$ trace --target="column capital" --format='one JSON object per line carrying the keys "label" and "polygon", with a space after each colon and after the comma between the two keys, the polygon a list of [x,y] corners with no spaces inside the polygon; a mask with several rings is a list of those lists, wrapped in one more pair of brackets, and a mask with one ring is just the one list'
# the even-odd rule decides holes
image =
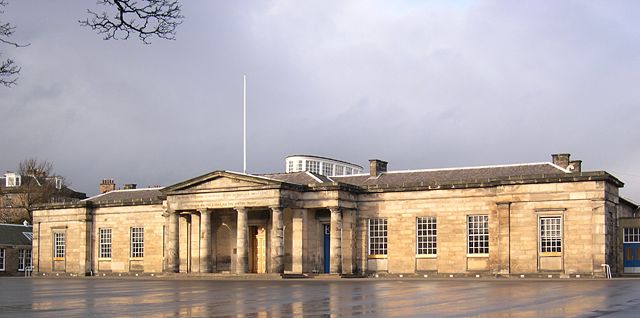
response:
{"label": "column capital", "polygon": [[167,208],[163,210],[162,216],[164,217],[168,217],[173,214],[178,214],[178,212],[176,210]]}
{"label": "column capital", "polygon": [[207,208],[200,208],[202,209],[198,209],[198,212],[202,214],[208,214],[212,212],[212,211]]}
{"label": "column capital", "polygon": [[247,212],[247,207],[241,206],[237,207],[232,208],[236,211],[236,212],[241,213]]}
{"label": "column capital", "polygon": [[338,206],[335,206],[327,208],[329,209],[331,213],[339,213],[341,212],[343,208],[342,208]]}
{"label": "column capital", "polygon": [[270,206],[269,209],[271,209],[273,211],[281,211],[285,208],[281,206]]}

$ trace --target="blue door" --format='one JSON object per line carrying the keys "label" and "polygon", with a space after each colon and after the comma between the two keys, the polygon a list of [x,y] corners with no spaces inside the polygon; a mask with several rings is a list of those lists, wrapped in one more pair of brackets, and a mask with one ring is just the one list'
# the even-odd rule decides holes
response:
{"label": "blue door", "polygon": [[640,243],[633,242],[635,243],[623,243],[624,257],[624,273],[640,273]]}
{"label": "blue door", "polygon": [[323,230],[324,236],[323,234],[324,242],[323,248],[324,262],[324,273],[329,273],[330,271],[330,225],[328,224],[323,224]]}

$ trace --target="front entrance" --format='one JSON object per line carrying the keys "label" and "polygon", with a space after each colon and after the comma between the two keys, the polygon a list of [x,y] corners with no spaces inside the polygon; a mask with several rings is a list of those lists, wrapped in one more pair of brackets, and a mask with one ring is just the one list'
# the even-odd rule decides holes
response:
{"label": "front entrance", "polygon": [[249,226],[249,273],[266,273],[266,231],[264,226]]}
{"label": "front entrance", "polygon": [[624,273],[640,273],[640,243],[623,243],[624,255]]}
{"label": "front entrance", "polygon": [[329,273],[330,271],[330,225],[328,224],[323,224],[323,247],[324,273]]}
{"label": "front entrance", "polygon": [[640,274],[640,228],[635,227],[631,228],[623,228],[623,259],[624,273]]}

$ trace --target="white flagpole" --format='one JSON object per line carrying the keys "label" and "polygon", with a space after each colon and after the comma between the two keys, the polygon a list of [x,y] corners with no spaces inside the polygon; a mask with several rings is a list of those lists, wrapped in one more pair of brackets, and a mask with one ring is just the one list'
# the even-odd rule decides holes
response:
{"label": "white flagpole", "polygon": [[245,173],[247,172],[246,155],[247,154],[246,149],[246,74],[243,74],[243,172]]}

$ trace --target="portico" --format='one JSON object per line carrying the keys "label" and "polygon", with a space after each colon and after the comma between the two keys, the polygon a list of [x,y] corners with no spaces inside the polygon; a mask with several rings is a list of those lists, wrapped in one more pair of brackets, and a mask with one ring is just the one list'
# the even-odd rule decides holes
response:
{"label": "portico", "polygon": [[167,194],[165,220],[167,229],[165,250],[166,260],[165,272],[230,273],[240,274],[249,273],[296,273],[311,272],[326,260],[321,255],[322,246],[315,244],[320,237],[317,229],[323,222],[330,221],[330,273],[343,274],[343,268],[352,270],[352,259],[345,266],[342,254],[343,239],[346,232],[350,239],[354,231],[343,229],[343,210],[338,205],[327,207],[322,205],[338,201],[330,197],[320,201],[310,201],[309,207],[305,207],[301,191],[294,186],[281,181],[234,173],[219,171],[174,185],[163,190]]}

